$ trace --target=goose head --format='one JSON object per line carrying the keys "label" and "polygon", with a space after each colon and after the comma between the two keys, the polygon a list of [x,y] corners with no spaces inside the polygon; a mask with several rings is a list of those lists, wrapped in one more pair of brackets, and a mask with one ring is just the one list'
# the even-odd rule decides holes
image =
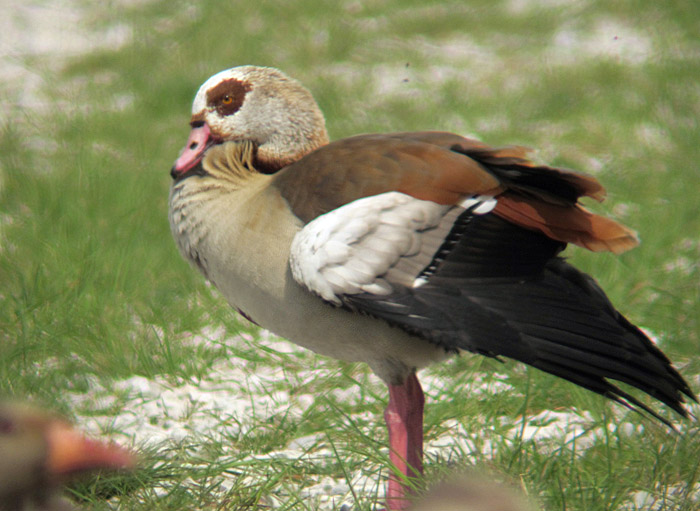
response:
{"label": "goose head", "polygon": [[274,68],[250,66],[239,66],[219,72],[205,81],[198,91],[193,102],[190,124],[192,129],[186,144],[170,172],[174,178],[180,177],[199,163],[208,149],[214,145],[228,141],[251,141],[256,148],[255,164],[257,169],[272,173],[289,164],[328,142],[323,114],[309,91],[297,81]]}
{"label": "goose head", "polygon": [[[53,499],[55,490],[73,475],[101,469],[127,469],[134,466],[134,456],[117,445],[104,443],[85,436],[64,420],[39,409],[15,402],[0,401],[0,510],[14,509],[55,509],[44,502]],[[61,505],[56,509],[67,509]]]}

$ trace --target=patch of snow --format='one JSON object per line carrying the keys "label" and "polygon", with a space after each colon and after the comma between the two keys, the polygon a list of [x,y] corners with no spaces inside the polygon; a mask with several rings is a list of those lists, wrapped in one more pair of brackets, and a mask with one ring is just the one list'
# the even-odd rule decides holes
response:
{"label": "patch of snow", "polygon": [[497,450],[495,443],[491,439],[489,435],[483,435],[483,431],[473,432],[467,431],[464,424],[454,419],[448,419],[441,424],[441,427],[446,429],[446,432],[434,439],[425,443],[424,450],[427,455],[439,459],[449,459],[455,456],[461,458],[467,458],[477,456],[491,457]]}
{"label": "patch of snow", "polygon": [[477,88],[482,93],[488,93],[489,89],[484,82],[484,74],[492,73],[502,68],[503,63],[489,47],[479,44],[468,36],[460,35],[437,40],[419,36],[399,41],[395,39],[380,40],[375,45],[378,49],[385,48],[389,51],[409,50],[417,53],[420,59],[430,63],[422,66],[414,66],[405,61],[389,63],[384,62],[370,65],[364,62],[343,62],[331,64],[324,72],[335,79],[339,79],[348,84],[356,84],[368,80],[370,84],[364,101],[379,102],[388,98],[405,97],[440,100],[435,91],[446,82],[459,81],[466,91],[474,92]]}
{"label": "patch of snow", "polygon": [[324,435],[320,434],[315,434],[309,435],[292,440],[288,445],[288,448],[303,451],[308,451],[317,446],[324,440]]}
{"label": "patch of snow", "polygon": [[568,0],[508,0],[506,4],[505,3],[506,10],[513,14],[529,14],[535,11],[549,10],[553,9],[572,8],[580,9],[590,2],[580,0],[574,4]]}
{"label": "patch of snow", "polygon": [[630,216],[630,215],[639,211],[639,206],[636,204],[632,204],[621,202],[614,205],[611,213],[617,218],[624,218]]}
{"label": "patch of snow", "polygon": [[[44,73],[48,70],[56,71],[66,58],[106,48],[120,48],[134,37],[130,26],[116,21],[105,28],[98,30],[89,27],[87,22],[88,10],[78,0],[59,0],[51,2],[29,3],[18,0],[7,0],[3,6],[4,15],[0,19],[0,33],[4,34],[0,42],[0,88],[6,89],[0,111],[8,114],[13,108],[28,109],[39,109],[49,106],[41,93],[45,78]],[[117,100],[118,106],[123,107],[132,101],[126,96]],[[40,59],[38,64],[27,64],[30,57]]]}
{"label": "patch of snow", "polygon": [[[86,378],[90,391],[69,393],[67,397],[81,427],[92,433],[105,435],[124,444],[161,448],[184,443],[198,445],[207,440],[218,440],[225,446],[231,444],[230,438],[251,432],[254,426],[282,417],[301,418],[310,407],[324,402],[311,393],[294,393],[294,386],[312,384],[316,378],[333,375],[322,366],[300,364],[305,368],[294,371],[294,382],[279,364],[287,357],[291,362],[316,358],[308,352],[266,332],[260,332],[269,360],[262,362],[257,357],[225,358],[213,364],[209,372],[199,379],[174,383],[164,378],[136,376],[106,384],[95,378]],[[551,452],[563,446],[580,453],[604,437],[602,428],[590,426],[596,423],[589,412],[573,410],[565,412],[546,410],[524,420],[505,415],[496,421],[496,432],[479,427],[470,431],[462,421],[451,419],[441,422],[439,435],[426,441],[425,453],[432,458],[447,460],[474,456],[491,458],[502,445],[511,445],[516,441],[537,442],[539,452]],[[299,483],[298,491],[313,503],[312,508],[328,511],[353,503],[352,487],[356,494],[382,497],[388,472],[386,468],[370,466],[351,475],[350,485],[345,479],[313,473]],[[255,460],[290,460],[322,467],[339,462],[323,431],[293,439],[284,447],[264,453],[254,452],[248,455]],[[353,405],[367,405],[371,395],[381,396],[375,404],[376,412],[366,410],[349,416],[353,424],[371,436],[372,432],[368,425],[380,421],[384,398],[381,381],[369,377],[370,393],[356,385],[335,389],[323,398]],[[507,375],[500,373],[475,373],[464,385],[465,395],[486,397],[503,392],[514,392]],[[228,336],[222,329],[208,329],[189,338],[188,342],[221,348],[230,346],[261,351],[251,335]],[[441,400],[450,390],[451,383],[428,370],[421,374],[428,402]],[[636,435],[643,431],[643,427],[626,423],[622,415],[616,424],[607,426],[626,435]],[[223,473],[215,478],[219,492],[223,493],[234,486],[234,475]],[[287,488],[282,485],[266,502],[274,508],[282,506]],[[223,453],[217,461],[224,462],[233,453]],[[486,423],[486,418],[476,417],[473,421]]]}
{"label": "patch of snow", "polygon": [[669,509],[675,509],[681,505],[685,509],[688,503],[687,496],[694,503],[700,503],[700,483],[695,483],[693,486],[680,484],[655,491],[657,489],[643,490],[639,490],[635,492],[630,496],[629,500],[623,503],[620,508],[621,511],[663,511]]}
{"label": "patch of snow", "polygon": [[517,426],[509,431],[508,436],[512,438],[520,437],[524,441],[537,441],[546,452],[547,440],[555,439],[558,443],[562,440],[567,444],[575,445],[577,450],[587,448],[594,444],[604,434],[600,428],[591,429],[590,425],[596,422],[590,413],[586,411],[559,412],[546,410],[534,416],[530,417],[524,427]]}
{"label": "patch of snow", "polygon": [[[476,373],[471,375],[463,390],[464,394],[471,397],[479,397],[487,395],[492,395],[507,392],[514,396],[519,395],[512,386],[507,381],[509,377],[505,374],[497,373],[488,374],[482,373]],[[428,370],[420,373],[420,381],[426,395],[426,403],[444,401],[444,393],[450,389],[445,387],[445,382],[443,378],[435,375]]]}
{"label": "patch of snow", "polygon": [[[326,501],[334,501],[334,497],[344,497],[351,491],[346,481],[339,481],[327,476],[321,479],[321,481],[311,486],[304,488],[300,492],[300,496],[305,497],[314,497],[320,495],[326,496]],[[335,509],[335,502],[331,502],[331,503]]]}
{"label": "patch of snow", "polygon": [[557,31],[547,52],[551,58],[561,63],[580,61],[581,58],[596,59],[612,59],[627,64],[635,65],[645,63],[653,54],[653,45],[651,39],[632,27],[613,19],[600,19],[592,29],[577,26],[565,25]]}
{"label": "patch of snow", "polygon": [[[516,421],[510,416],[502,416],[497,421],[504,428],[493,435],[485,434],[482,427],[475,431],[468,431],[463,423],[452,419],[445,421],[440,425],[447,430],[435,439],[426,443],[425,450],[428,455],[438,458],[449,458],[453,453],[457,453],[462,457],[492,457],[498,450],[501,443],[512,446],[515,441],[536,442],[539,452],[552,452],[564,445],[580,454],[605,436],[602,429],[590,427],[595,423],[589,412],[573,410],[569,412],[560,412],[546,410],[534,416],[527,417],[524,426],[522,420]],[[623,431],[637,432],[633,425]],[[476,417],[477,421],[483,419]]]}
{"label": "patch of snow", "polygon": [[86,11],[74,0],[61,0],[43,3],[29,3],[18,0],[6,0],[3,7],[6,15],[1,18],[0,27],[4,36],[0,45],[0,55],[11,57],[21,57],[33,55],[59,55],[63,57],[86,53],[103,48],[117,48],[129,41],[132,35],[130,27],[116,22],[105,30],[93,31],[87,28],[85,19]]}
{"label": "patch of snow", "polygon": [[670,153],[674,151],[674,145],[667,129],[661,125],[649,123],[643,123],[635,127],[635,134],[638,141],[642,144],[646,146],[662,152]]}

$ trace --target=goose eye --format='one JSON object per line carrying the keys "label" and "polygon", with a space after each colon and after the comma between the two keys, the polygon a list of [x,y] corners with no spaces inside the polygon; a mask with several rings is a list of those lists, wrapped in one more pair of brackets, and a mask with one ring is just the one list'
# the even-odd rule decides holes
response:
{"label": "goose eye", "polygon": [[233,103],[233,99],[231,96],[227,95],[223,97],[221,101],[223,105],[230,105]]}

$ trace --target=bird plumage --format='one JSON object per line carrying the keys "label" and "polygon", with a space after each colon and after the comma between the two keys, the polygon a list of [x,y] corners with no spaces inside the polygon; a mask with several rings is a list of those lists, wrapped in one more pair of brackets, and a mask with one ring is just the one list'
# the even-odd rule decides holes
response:
{"label": "bird plumage", "polygon": [[134,464],[134,457],[121,447],[96,441],[85,437],[64,420],[39,409],[14,402],[0,402],[0,511],[69,511],[73,507],[61,495],[60,486],[74,475],[100,469],[128,469]]}
{"label": "bird plumage", "polygon": [[[386,416],[395,463],[403,462],[403,473],[420,473],[418,454],[423,395],[414,372],[452,352],[464,351],[514,358],[633,407],[661,416],[609,380],[631,384],[685,416],[684,399],[696,397],[662,352],[614,308],[596,282],[559,257],[568,242],[596,251],[624,252],[639,243],[634,231],[585,209],[578,200],[585,196],[601,201],[606,191],[593,176],[533,163],[525,148],[514,146],[497,148],[450,133],[428,132],[361,135],[328,143],[323,117],[306,88],[274,69],[245,66],[218,73],[201,87],[193,104],[191,138],[174,166],[170,202],[170,225],[182,254],[220,289],[234,308],[263,327],[319,353],[345,360],[366,362],[389,386],[391,396]],[[400,484],[390,481],[389,498],[402,498]]]}

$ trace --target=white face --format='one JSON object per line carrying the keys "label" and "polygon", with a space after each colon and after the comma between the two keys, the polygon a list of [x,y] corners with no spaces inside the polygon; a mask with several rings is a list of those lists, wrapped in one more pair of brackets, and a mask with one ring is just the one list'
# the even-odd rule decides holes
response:
{"label": "white face", "polygon": [[222,71],[207,79],[199,89],[193,101],[191,123],[194,129],[175,167],[187,168],[210,144],[210,139],[219,142],[224,141],[247,140],[254,142],[258,148],[258,159],[286,165],[328,141],[323,116],[309,91],[296,81],[274,68],[250,66],[241,66]]}
{"label": "white face", "polygon": [[201,112],[207,108],[207,92],[220,83],[230,79],[235,79],[244,82],[247,80],[243,69],[245,68],[237,67],[224,70],[215,74],[206,80],[200,87],[194,99],[192,107],[192,115],[196,115],[197,113]]}
{"label": "white face", "polygon": [[[259,141],[259,134],[254,132],[259,128],[250,122],[253,118],[250,106],[250,95],[255,94],[255,90],[265,85],[251,75],[251,68],[246,66],[228,69],[220,72],[207,79],[198,91],[193,102],[192,109],[193,120],[202,120],[207,124],[215,137],[222,140],[233,140],[243,138],[248,138]],[[257,107],[263,107],[264,112],[264,104]]]}

